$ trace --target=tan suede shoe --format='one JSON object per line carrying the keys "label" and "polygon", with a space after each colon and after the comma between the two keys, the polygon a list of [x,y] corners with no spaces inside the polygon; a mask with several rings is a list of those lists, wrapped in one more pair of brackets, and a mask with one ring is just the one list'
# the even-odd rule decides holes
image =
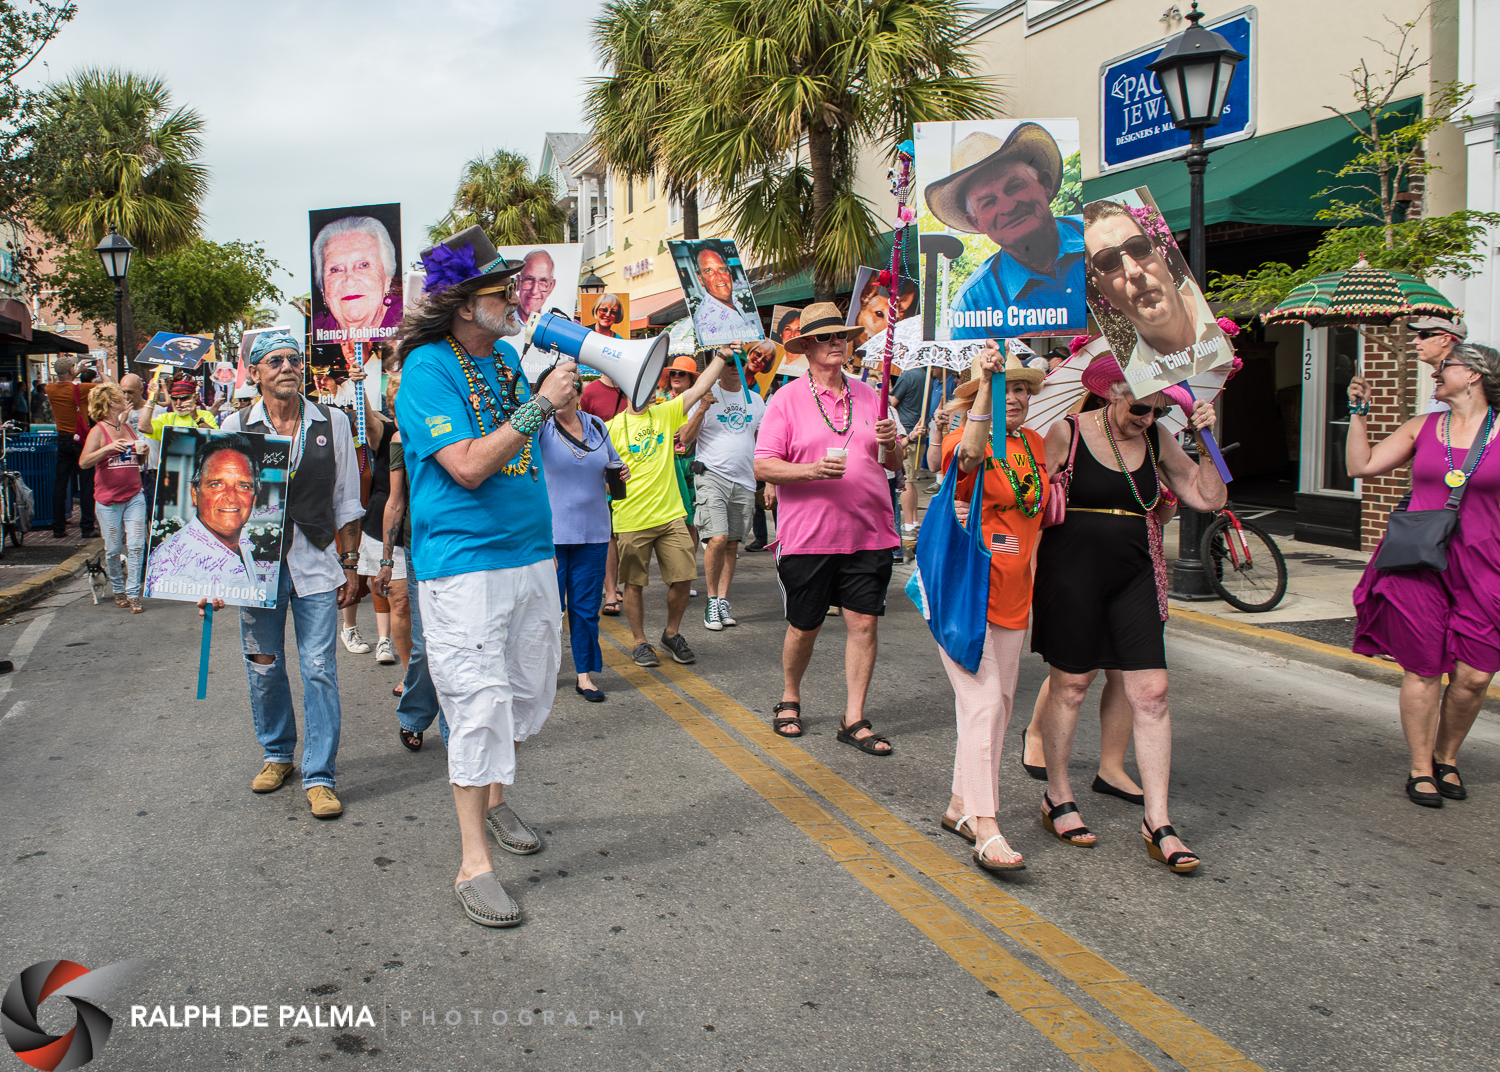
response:
{"label": "tan suede shoe", "polygon": [[260,773],[253,779],[251,787],[255,793],[268,793],[279,789],[293,768],[293,764],[272,762],[268,761],[264,765]]}
{"label": "tan suede shoe", "polygon": [[343,810],[340,802],[332,790],[328,787],[319,785],[307,789],[307,798],[314,817],[320,819],[332,819],[340,817]]}

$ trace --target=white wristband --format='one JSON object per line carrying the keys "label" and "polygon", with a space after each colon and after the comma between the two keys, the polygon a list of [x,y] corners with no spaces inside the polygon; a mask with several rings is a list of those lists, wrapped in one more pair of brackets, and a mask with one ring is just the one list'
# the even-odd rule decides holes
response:
{"label": "white wristband", "polygon": [[966,419],[970,421],[988,421],[992,419],[994,413],[990,413],[980,414],[968,413]]}

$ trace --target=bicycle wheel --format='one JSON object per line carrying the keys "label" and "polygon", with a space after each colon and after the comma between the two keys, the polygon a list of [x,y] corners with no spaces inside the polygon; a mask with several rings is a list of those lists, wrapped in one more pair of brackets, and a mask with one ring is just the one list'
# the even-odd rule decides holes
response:
{"label": "bicycle wheel", "polygon": [[[1241,547],[1228,516],[1219,516],[1204,532],[1200,546],[1200,554],[1209,583],[1220,598],[1235,608],[1248,613],[1265,612],[1274,609],[1283,598],[1287,585],[1287,570],[1283,556],[1270,536],[1251,522],[1240,520],[1244,543]],[[1236,541],[1232,550],[1227,541]]]}

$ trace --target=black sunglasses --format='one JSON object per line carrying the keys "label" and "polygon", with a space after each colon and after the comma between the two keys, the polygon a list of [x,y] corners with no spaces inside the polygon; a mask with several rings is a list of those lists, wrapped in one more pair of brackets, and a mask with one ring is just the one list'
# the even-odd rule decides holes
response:
{"label": "black sunglasses", "polygon": [[1416,337],[1421,340],[1429,340],[1433,338],[1447,335],[1450,333],[1439,330],[1433,330],[1429,329],[1416,332]]}
{"label": "black sunglasses", "polygon": [[1139,417],[1151,414],[1155,420],[1160,420],[1168,411],[1169,407],[1153,407],[1143,403],[1133,403],[1128,407],[1129,413],[1133,416]]}
{"label": "black sunglasses", "polygon": [[1143,235],[1136,235],[1115,246],[1107,247],[1096,252],[1091,258],[1091,263],[1096,270],[1102,274],[1107,274],[1118,270],[1122,263],[1121,253],[1128,254],[1134,261],[1141,262],[1156,251],[1150,239]]}
{"label": "black sunglasses", "polygon": [[807,337],[819,343],[827,343],[834,340],[843,341],[843,335],[838,333],[818,333]]}

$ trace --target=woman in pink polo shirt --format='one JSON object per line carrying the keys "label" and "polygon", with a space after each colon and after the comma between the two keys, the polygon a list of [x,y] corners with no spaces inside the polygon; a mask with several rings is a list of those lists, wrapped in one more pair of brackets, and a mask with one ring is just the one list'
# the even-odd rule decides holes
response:
{"label": "woman in pink polo shirt", "polygon": [[783,591],[788,629],[783,651],[784,693],[773,709],[773,729],[785,737],[801,737],[800,683],[830,605],[842,607],[847,633],[846,669],[848,696],[837,739],[874,756],[891,755],[891,742],[875,734],[863,712],[877,647],[877,618],[884,614],[886,591],[892,575],[892,551],[898,547],[887,474],[901,463],[894,419],[879,420],[877,391],[843,372],[847,335],[861,329],[845,327],[843,314],[831,303],[815,303],[802,311],[800,334],[786,342],[787,351],[807,356],[810,373],[773,394],[756,441],[755,478],[779,486],[777,572]]}

